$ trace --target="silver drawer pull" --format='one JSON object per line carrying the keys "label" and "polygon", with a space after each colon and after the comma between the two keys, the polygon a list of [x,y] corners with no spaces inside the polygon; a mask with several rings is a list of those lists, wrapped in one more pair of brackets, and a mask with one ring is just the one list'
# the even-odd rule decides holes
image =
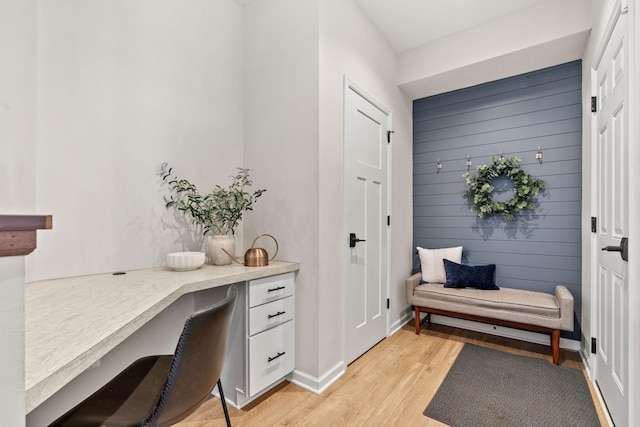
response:
{"label": "silver drawer pull", "polygon": [[270,314],[268,315],[268,319],[272,319],[272,318],[280,316],[286,313],[285,311],[281,311],[274,314]]}
{"label": "silver drawer pull", "polygon": [[269,290],[266,292],[272,292],[280,290],[285,289],[285,286],[279,286],[279,287],[267,289]]}
{"label": "silver drawer pull", "polygon": [[268,362],[272,362],[272,361],[277,359],[285,354],[286,352],[282,351],[284,352],[281,352],[277,353],[277,355],[273,357],[268,357]]}

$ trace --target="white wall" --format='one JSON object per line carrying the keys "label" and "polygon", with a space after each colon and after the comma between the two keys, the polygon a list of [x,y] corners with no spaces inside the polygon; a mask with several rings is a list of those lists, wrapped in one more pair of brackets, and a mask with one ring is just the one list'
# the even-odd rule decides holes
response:
{"label": "white wall", "polygon": [[[38,232],[38,249],[27,257],[26,281],[163,265],[166,252],[185,249],[199,249],[198,236],[183,232],[183,223],[162,205],[165,192],[156,171],[162,162],[169,161],[180,176],[188,178],[206,190],[217,184],[225,185],[237,166],[242,166],[244,113],[243,8],[233,0],[192,0],[177,2],[170,0],[101,0],[84,3],[70,0],[11,0],[0,2],[0,110],[0,185],[2,196],[1,214],[53,214],[53,230]],[[6,259],[1,262],[3,351],[0,359],[7,372],[0,388],[4,423],[17,426],[24,423],[24,332],[23,313],[24,259]],[[50,402],[31,416],[48,418],[61,407]],[[87,394],[96,384],[78,380],[75,396]],[[170,311],[171,323],[182,327],[185,311],[177,313]],[[175,339],[164,341],[146,334],[151,343],[175,345]],[[125,346],[123,360],[133,360],[137,355]],[[70,397],[61,393],[59,402]],[[143,351],[156,350],[148,344]]]}
{"label": "white wall", "polygon": [[367,93],[392,111],[391,127],[394,131],[391,147],[390,190],[391,194],[390,275],[390,293],[391,308],[389,314],[391,332],[399,326],[407,312],[404,279],[410,274],[412,259],[412,103],[398,88],[397,55],[352,0],[322,0],[320,4],[320,164],[320,286],[319,301],[321,325],[319,370],[322,374],[342,360],[344,352],[343,311],[350,309],[343,306],[343,276],[344,251],[347,240],[347,230],[342,230],[344,181],[343,172],[343,129],[344,79],[345,75]]}
{"label": "white wall", "polygon": [[[32,165],[35,154],[36,80],[35,68],[36,60],[36,0],[9,0],[0,2],[0,80],[0,214],[33,214],[35,203],[35,179]],[[2,379],[0,383],[0,411],[3,425],[19,426],[24,424],[24,282],[25,266],[24,257],[0,257],[0,316],[2,351],[0,355],[0,364],[3,368]],[[44,233],[38,232],[39,239]]]}
{"label": "white wall", "polygon": [[[629,351],[631,363],[629,367],[629,376],[634,387],[629,391],[629,402],[638,402],[640,398],[640,369],[637,362],[640,358],[640,290],[637,285],[629,288],[630,306],[635,308],[630,313]],[[635,94],[631,112],[633,126],[630,133],[631,141],[637,141],[640,134],[640,50],[638,22],[640,22],[640,8],[635,0],[630,6],[630,19],[632,23],[632,35],[634,42],[632,48],[633,73],[631,88],[631,93]],[[640,221],[637,216],[631,218],[630,233],[636,243],[631,245],[631,251],[632,264],[629,271],[629,283],[640,283]],[[635,165],[640,164],[640,150],[637,144],[631,144],[629,154],[630,164]],[[640,411],[636,405],[632,405],[629,416],[629,422],[636,425],[640,423]],[[637,168],[630,168],[630,182],[640,182],[640,174]],[[631,200],[630,212],[640,212],[640,199],[636,197]]]}
{"label": "white wall", "polygon": [[166,193],[156,172],[163,161],[169,162],[178,176],[190,179],[206,192],[216,184],[226,185],[237,167],[242,166],[243,116],[243,29],[242,7],[233,0],[191,0],[180,2],[168,0],[103,0],[88,2],[65,0],[48,0],[38,2],[38,88],[37,161],[26,164],[36,182],[36,210],[53,215],[54,228],[39,240],[39,248],[29,259],[27,281],[163,265],[166,252],[186,249],[201,250],[196,237],[185,235],[182,222],[164,208],[163,197]]}
{"label": "white wall", "polygon": [[590,29],[589,0],[548,0],[472,28],[432,42],[400,54],[398,82],[405,92],[415,99],[479,84],[575,60],[581,57]]}
{"label": "white wall", "polygon": [[32,214],[35,206],[35,177],[33,173],[33,162],[36,152],[35,129],[34,125],[36,116],[36,0],[8,0],[0,3],[0,62],[4,65],[0,67],[0,192],[2,196],[0,207],[0,214]]}
{"label": "white wall", "polygon": [[[321,11],[318,1],[272,0],[251,3],[244,10],[232,0],[220,2],[123,1],[74,2],[69,0],[39,1],[28,36],[37,41],[37,61],[33,56],[28,83],[34,111],[23,129],[38,135],[32,146],[36,161],[15,156],[10,163],[25,173],[16,194],[29,194],[29,179],[34,210],[54,216],[54,229],[42,235],[37,252],[28,258],[28,281],[161,265],[167,251],[198,248],[181,232],[182,223],[165,210],[161,198],[165,194],[155,170],[164,161],[170,161],[177,173],[203,187],[224,184],[237,165],[251,167],[256,187],[268,189],[246,219],[242,238],[247,244],[256,234],[266,232],[276,235],[281,246],[279,258],[302,262],[298,280],[298,370],[318,380],[331,366],[342,363],[342,280],[335,256],[342,215],[342,76],[347,73],[392,109],[396,135],[393,152],[394,218],[393,258],[399,265],[392,271],[392,323],[397,324],[405,308],[402,281],[410,268],[411,199],[410,183],[410,104],[395,87],[395,55],[351,1],[336,1]],[[334,20],[343,20],[345,32],[335,33]],[[31,418],[48,417],[51,411],[44,407]],[[331,93],[321,101],[321,85]],[[327,129],[319,131],[321,121]]]}
{"label": "white wall", "polygon": [[[246,114],[244,164],[253,170],[254,183],[268,190],[245,218],[244,239],[247,244],[258,234],[268,233],[276,237],[280,246],[278,259],[300,262],[301,266],[296,283],[296,369],[314,376],[318,374],[319,332],[321,321],[318,316],[319,268],[319,211],[318,108],[318,2],[293,0],[262,0],[251,2],[245,9],[245,56],[246,65],[245,98]],[[258,245],[266,247],[272,243],[266,240]]]}
{"label": "white wall", "polygon": [[393,217],[391,291],[391,323],[397,325],[405,313],[404,280],[411,268],[411,133],[411,104],[397,88],[396,55],[351,0],[300,1],[296,0],[262,0],[251,2],[246,8],[246,90],[245,165],[255,170],[255,180],[269,189],[247,217],[244,231],[246,245],[254,235],[267,232],[276,235],[280,244],[280,259],[300,261],[301,269],[297,278],[296,379],[315,390],[325,387],[343,368],[343,322],[341,250],[344,239],[342,234],[343,150],[343,80],[345,73],[393,111],[394,141],[393,145],[392,206]]}
{"label": "white wall", "polygon": [[3,415],[3,424],[19,427],[24,424],[25,398],[24,363],[24,257],[0,257],[0,300],[2,304],[0,311],[0,322],[2,329],[1,336],[3,349],[0,358],[3,368],[2,381],[0,385],[0,409]]}

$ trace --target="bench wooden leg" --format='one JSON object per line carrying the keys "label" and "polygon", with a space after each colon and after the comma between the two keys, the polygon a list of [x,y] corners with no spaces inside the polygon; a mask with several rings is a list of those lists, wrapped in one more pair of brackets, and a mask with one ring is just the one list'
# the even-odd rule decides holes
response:
{"label": "bench wooden leg", "polygon": [[[433,313],[439,314],[482,322],[534,331],[535,332],[550,333],[553,364],[560,365],[560,329],[555,329],[551,330],[548,328],[538,327],[514,322],[499,320],[478,316],[453,312],[430,308],[424,310],[428,312],[425,321],[430,323],[430,315]],[[421,324],[420,315],[421,311],[420,307],[414,305],[415,315],[415,333],[419,335],[420,334]]]}
{"label": "bench wooden leg", "polygon": [[553,362],[555,365],[559,365],[559,354],[560,330],[556,329],[551,331],[551,342],[552,352]]}

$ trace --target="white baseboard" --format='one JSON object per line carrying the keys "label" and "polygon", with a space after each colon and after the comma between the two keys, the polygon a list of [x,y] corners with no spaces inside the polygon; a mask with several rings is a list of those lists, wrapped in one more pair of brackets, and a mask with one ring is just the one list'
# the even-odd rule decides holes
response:
{"label": "white baseboard", "polygon": [[[347,367],[343,362],[339,362],[320,377],[315,377],[296,369],[286,378],[291,382],[313,393],[320,394],[346,372]],[[390,325],[390,331],[388,336],[391,336],[403,327],[407,323],[413,319],[413,312],[410,307],[401,314],[400,318]]]}
{"label": "white baseboard", "polygon": [[414,320],[413,310],[409,307],[402,312],[399,319],[394,322],[390,325],[388,337],[394,334],[409,322]]}
{"label": "white baseboard", "polygon": [[[550,346],[550,337],[546,334],[506,327],[479,322],[439,315],[431,314],[431,322],[434,323],[471,330],[478,332],[486,333],[504,337]],[[561,338],[559,347],[575,351],[580,351],[580,342],[575,340]]]}
{"label": "white baseboard", "polygon": [[346,366],[343,362],[339,362],[320,377],[315,377],[299,370],[296,369],[286,378],[291,382],[307,390],[317,394],[320,394],[334,382],[344,374],[346,370]]}
{"label": "white baseboard", "polygon": [[579,353],[580,356],[586,372],[590,380],[593,381],[593,373],[591,363],[592,358],[590,352],[589,354],[585,348],[581,346]]}
{"label": "white baseboard", "polygon": [[595,391],[596,396],[603,411],[609,427],[615,427],[609,413],[606,405],[603,398],[600,390],[595,380],[593,363],[595,358],[586,348],[582,347],[579,352],[581,358],[587,374],[589,380],[592,384]]}
{"label": "white baseboard", "polygon": [[[544,345],[550,346],[550,339],[549,335],[473,321],[438,315],[431,315],[431,322],[434,323],[496,335]],[[291,382],[303,388],[316,394],[320,394],[346,372],[347,367],[343,362],[339,362],[326,372],[320,377],[316,377],[296,369],[286,378]],[[390,329],[389,336],[393,335],[405,325],[414,320],[413,310],[410,307],[401,314],[400,318],[390,325]],[[580,342],[573,340],[561,338],[559,347],[580,352]]]}

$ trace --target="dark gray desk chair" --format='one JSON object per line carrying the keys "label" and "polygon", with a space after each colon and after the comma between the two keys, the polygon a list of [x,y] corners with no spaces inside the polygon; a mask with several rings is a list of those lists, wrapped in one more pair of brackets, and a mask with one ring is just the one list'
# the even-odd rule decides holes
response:
{"label": "dark gray desk chair", "polygon": [[191,315],[187,320],[173,355],[148,356],[137,360],[112,380],[85,400],[53,422],[50,426],[79,427],[102,426],[166,426],[174,424],[190,415],[208,398],[217,383],[226,421],[228,427],[230,422],[220,378],[224,361],[228,334],[237,295],[236,287],[231,285],[224,300]]}

